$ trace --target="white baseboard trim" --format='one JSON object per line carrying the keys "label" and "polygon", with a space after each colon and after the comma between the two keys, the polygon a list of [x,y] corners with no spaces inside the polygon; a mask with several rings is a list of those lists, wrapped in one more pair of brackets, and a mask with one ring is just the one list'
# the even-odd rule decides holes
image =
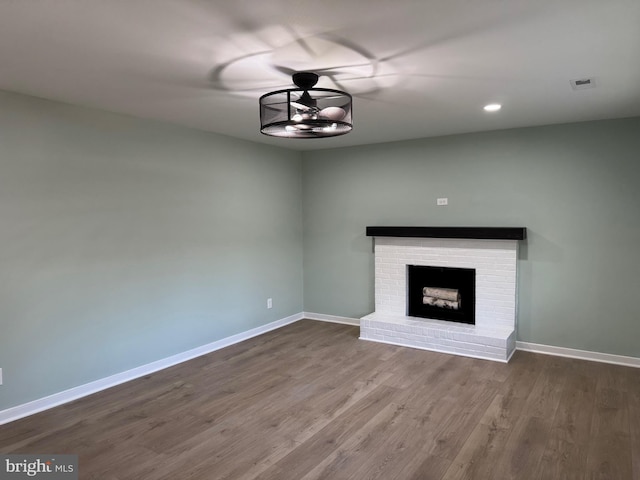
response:
{"label": "white baseboard trim", "polygon": [[17,406],[0,411],[0,425],[8,423],[84,397],[112,387],[150,374],[237,343],[296,322],[304,318],[303,313],[299,313],[267,324],[172,356],[101,379]]}
{"label": "white baseboard trim", "polygon": [[[243,341],[304,319],[359,326],[360,319],[308,312],[301,312],[273,322],[157,361],[123,372],[23,404],[0,411],[0,425],[8,423],[78,399],[109,388],[144,376]],[[516,349],[531,352],[640,368],[640,358],[595,352],[516,341]]]}
{"label": "white baseboard trim", "polygon": [[596,352],[567,348],[517,341],[516,346],[517,350],[527,351],[537,353],[578,359],[633,367],[640,368],[640,358]]}
{"label": "white baseboard trim", "polygon": [[360,326],[360,320],[355,318],[336,316],[316,313],[310,312],[302,312],[302,315],[307,319],[327,322],[344,324],[356,326]]}

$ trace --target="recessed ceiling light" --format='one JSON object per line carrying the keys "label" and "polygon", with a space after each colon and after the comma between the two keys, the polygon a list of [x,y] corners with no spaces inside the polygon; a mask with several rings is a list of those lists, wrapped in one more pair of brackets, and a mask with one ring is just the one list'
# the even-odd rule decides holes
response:
{"label": "recessed ceiling light", "polygon": [[488,112],[496,112],[500,110],[502,106],[500,105],[502,104],[493,103],[484,106],[484,110]]}

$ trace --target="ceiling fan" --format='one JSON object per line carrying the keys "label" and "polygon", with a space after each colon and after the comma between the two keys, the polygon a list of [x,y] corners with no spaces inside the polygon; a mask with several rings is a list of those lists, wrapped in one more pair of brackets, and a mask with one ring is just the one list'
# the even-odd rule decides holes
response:
{"label": "ceiling fan", "polygon": [[293,82],[297,88],[279,90],[262,95],[259,100],[260,105],[261,133],[271,136],[290,138],[318,138],[338,136],[349,133],[352,129],[352,96],[348,93],[339,90],[322,88],[314,88],[319,78],[317,74],[312,72],[297,72],[292,75]]}

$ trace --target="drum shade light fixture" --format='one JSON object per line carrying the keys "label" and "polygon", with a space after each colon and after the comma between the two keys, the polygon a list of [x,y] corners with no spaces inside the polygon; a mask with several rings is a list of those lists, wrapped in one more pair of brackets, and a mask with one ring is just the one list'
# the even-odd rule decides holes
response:
{"label": "drum shade light fixture", "polygon": [[348,133],[352,130],[352,95],[339,90],[320,88],[314,88],[318,80],[318,75],[311,72],[299,72],[292,75],[293,82],[298,88],[274,91],[261,96],[259,100],[260,108],[261,133],[271,136],[290,138],[318,138],[338,136]]}

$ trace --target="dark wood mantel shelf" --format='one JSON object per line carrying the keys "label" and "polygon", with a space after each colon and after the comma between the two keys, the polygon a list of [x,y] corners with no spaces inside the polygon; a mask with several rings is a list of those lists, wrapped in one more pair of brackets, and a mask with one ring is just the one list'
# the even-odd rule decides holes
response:
{"label": "dark wood mantel shelf", "polygon": [[444,227],[422,226],[366,226],[366,235],[376,237],[411,237],[434,238],[473,239],[490,239],[523,240],[526,238],[526,227]]}

